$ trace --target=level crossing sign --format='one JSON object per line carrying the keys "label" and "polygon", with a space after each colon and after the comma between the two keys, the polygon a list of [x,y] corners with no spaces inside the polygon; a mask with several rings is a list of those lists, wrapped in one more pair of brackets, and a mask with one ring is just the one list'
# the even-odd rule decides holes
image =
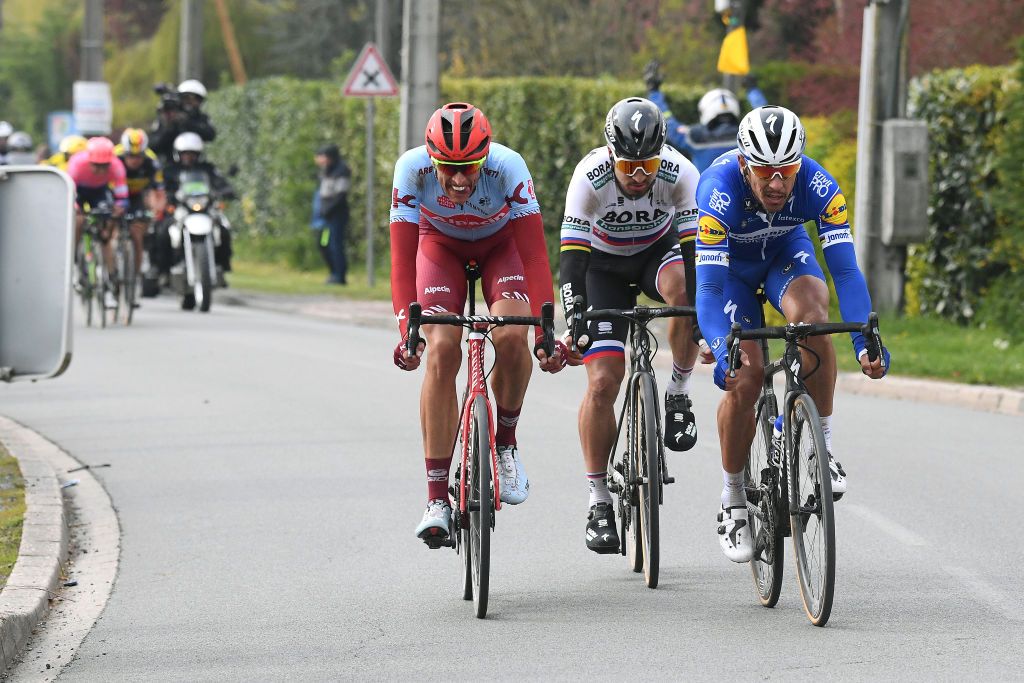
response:
{"label": "level crossing sign", "polygon": [[368,97],[382,96],[386,97],[399,95],[399,89],[395,79],[383,58],[374,43],[368,42],[363,48],[346,80],[343,91],[345,96]]}

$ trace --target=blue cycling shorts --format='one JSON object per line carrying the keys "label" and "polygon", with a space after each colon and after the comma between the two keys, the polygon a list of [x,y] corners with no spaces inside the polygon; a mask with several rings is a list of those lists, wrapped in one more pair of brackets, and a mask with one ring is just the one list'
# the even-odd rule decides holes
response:
{"label": "blue cycling shorts", "polygon": [[731,253],[729,271],[724,288],[725,312],[731,316],[731,322],[738,322],[746,329],[762,326],[762,307],[755,294],[763,283],[768,300],[777,311],[782,312],[781,301],[791,283],[801,275],[811,275],[825,281],[824,275],[816,259],[814,246],[803,228],[799,226],[786,237],[771,245],[763,260],[742,260]]}

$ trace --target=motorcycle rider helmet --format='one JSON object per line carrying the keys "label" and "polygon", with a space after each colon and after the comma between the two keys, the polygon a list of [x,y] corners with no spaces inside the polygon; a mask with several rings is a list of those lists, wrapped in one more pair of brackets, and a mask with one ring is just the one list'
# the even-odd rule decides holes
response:
{"label": "motorcycle rider helmet", "polygon": [[9,122],[0,120],[0,138],[7,138],[14,132],[13,128]]}
{"label": "motorcycle rider helmet", "polygon": [[87,141],[86,149],[87,159],[90,163],[94,164],[103,165],[112,163],[114,155],[114,145],[112,141],[105,137],[93,137]]}
{"label": "motorcycle rider helmet", "polygon": [[446,104],[434,112],[428,122],[425,133],[426,148],[430,157],[442,162],[454,163],[478,161],[486,157],[488,153],[492,135],[491,127],[487,118],[482,111],[468,103],[457,102]]}
{"label": "motorcycle rider helmet", "polygon": [[11,152],[16,152],[29,153],[33,152],[33,142],[31,136],[26,132],[22,131],[18,131],[10,134],[8,141],[8,150]]}
{"label": "motorcycle rider helmet", "polygon": [[175,139],[173,146],[174,151],[173,155],[175,161],[181,162],[180,155],[185,152],[193,152],[197,154],[197,161],[201,158],[204,146],[202,139],[197,133],[191,132],[185,132],[178,135]]}
{"label": "motorcycle rider helmet", "polygon": [[701,125],[707,126],[720,115],[732,115],[737,122],[740,118],[740,104],[735,95],[729,89],[719,88],[708,92],[699,100],[698,107]]}
{"label": "motorcycle rider helmet", "polygon": [[754,109],[745,115],[740,123],[737,135],[737,148],[747,162],[754,165],[780,166],[797,163],[801,160],[806,144],[805,130],[796,114],[786,108],[775,105],[768,105]]}
{"label": "motorcycle rider helmet", "polygon": [[64,137],[59,144],[59,150],[67,158],[78,152],[83,151],[86,147],[88,141],[84,136],[73,134]]}
{"label": "motorcycle rider helmet", "polygon": [[666,140],[667,132],[666,124],[661,112],[653,102],[644,98],[630,97],[617,102],[607,113],[605,128],[605,138],[616,159],[637,160],[648,159],[660,155]]}
{"label": "motorcycle rider helmet", "polygon": [[142,129],[136,128],[126,128],[122,134],[120,141],[123,153],[131,155],[140,155],[144,154],[148,148],[149,143],[147,134]]}
{"label": "motorcycle rider helmet", "polygon": [[203,100],[207,98],[208,93],[206,88],[199,80],[193,79],[187,79],[179,84],[177,91],[179,95],[191,94],[196,96]]}

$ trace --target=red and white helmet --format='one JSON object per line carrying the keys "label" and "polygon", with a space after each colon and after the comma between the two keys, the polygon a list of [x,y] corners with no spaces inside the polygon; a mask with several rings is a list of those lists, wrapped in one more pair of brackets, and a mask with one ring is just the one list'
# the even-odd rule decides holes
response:
{"label": "red and white helmet", "polygon": [[487,156],[492,134],[490,124],[483,112],[470,103],[449,103],[436,110],[428,122],[425,133],[426,146],[429,156],[443,162],[466,162],[480,160]]}

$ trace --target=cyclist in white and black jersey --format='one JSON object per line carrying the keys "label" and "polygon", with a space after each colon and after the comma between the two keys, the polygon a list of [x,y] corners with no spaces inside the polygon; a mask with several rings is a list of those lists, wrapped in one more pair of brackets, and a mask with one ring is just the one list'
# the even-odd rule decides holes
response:
{"label": "cyclist in white and black jersey", "polygon": [[[592,151],[577,165],[568,189],[561,231],[560,279],[562,299],[568,321],[575,296],[583,296],[586,309],[627,308],[634,306],[638,292],[670,305],[689,305],[697,221],[696,189],[700,175],[692,163],[665,143],[666,126],[658,107],[644,98],[628,98],[617,103],[608,113],[605,129],[606,145]],[[607,462],[617,432],[614,405],[625,371],[625,343],[629,329],[626,320],[591,322],[588,332],[589,344],[573,360],[582,360],[588,372],[588,389],[579,410],[579,430],[591,496],[586,536],[588,548],[599,553],[617,553],[619,542],[606,476]],[[679,452],[692,448],[696,441],[696,428],[687,386],[698,352],[691,318],[669,318],[668,333],[674,365],[666,396],[665,446]]]}

